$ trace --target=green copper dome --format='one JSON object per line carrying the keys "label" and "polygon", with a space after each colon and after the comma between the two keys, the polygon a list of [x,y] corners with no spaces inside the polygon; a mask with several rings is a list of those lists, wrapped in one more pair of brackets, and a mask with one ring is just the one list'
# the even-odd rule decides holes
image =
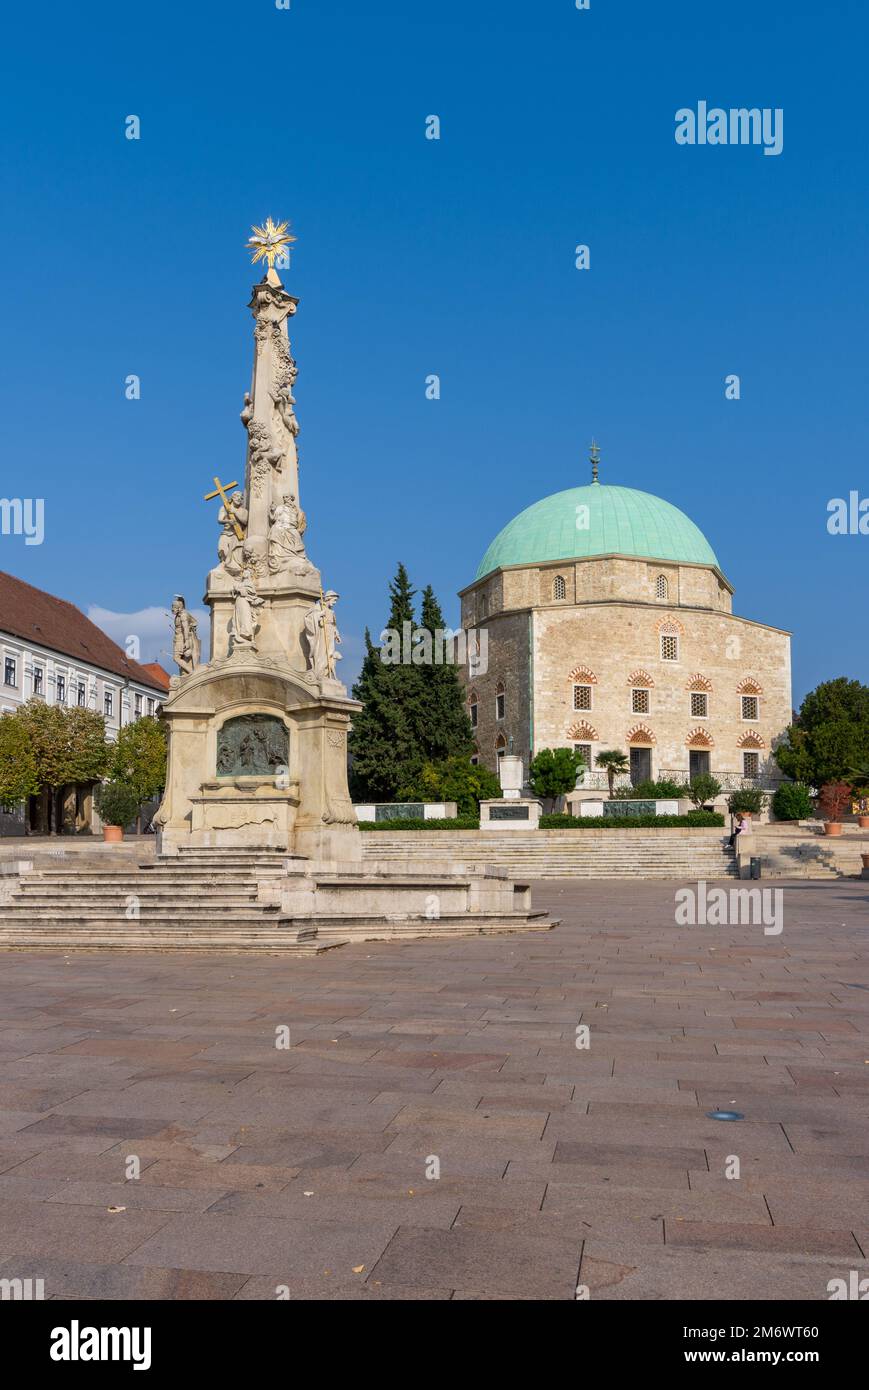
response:
{"label": "green copper dome", "polygon": [[641,490],[595,483],[555,493],[531,505],[509,522],[490,544],[474,578],[479,579],[500,567],[530,564],[616,553],[625,555],[719,567],[717,557],[699,528],[673,504]]}

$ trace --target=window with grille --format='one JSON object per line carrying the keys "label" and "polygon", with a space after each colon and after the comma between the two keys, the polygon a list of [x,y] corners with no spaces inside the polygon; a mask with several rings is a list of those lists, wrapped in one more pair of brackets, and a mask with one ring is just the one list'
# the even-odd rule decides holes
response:
{"label": "window with grille", "polygon": [[85,683],[79,682],[77,689],[77,703],[78,707],[85,707],[86,701],[86,688]]}
{"label": "window with grille", "polygon": [[56,684],[56,697],[57,703],[61,704],[65,703],[66,693],[66,676],[58,674]]}
{"label": "window with grille", "polygon": [[148,696],[147,703],[147,712],[149,716],[154,714],[155,710],[155,699]]}
{"label": "window with grille", "polygon": [[40,695],[43,693],[44,685],[44,672],[42,668],[38,667],[34,667],[33,674],[33,692]]}
{"label": "window with grille", "polygon": [[565,579],[560,575],[555,577],[553,584],[553,598],[556,600],[564,600],[566,596],[566,586]]}
{"label": "window with grille", "polygon": [[576,710],[591,710],[592,706],[592,690],[591,685],[585,684],[575,684],[573,688],[573,708]]}
{"label": "window with grille", "polygon": [[6,686],[16,687],[17,683],[17,668],[15,658],[6,657],[4,668],[4,682]]}
{"label": "window with grille", "polygon": [[663,575],[659,575],[656,580],[656,597],[660,600],[667,600],[669,593],[669,587],[667,578]]}
{"label": "window with grille", "polygon": [[113,713],[113,691],[107,690],[104,694],[104,712],[107,717],[111,717]]}
{"label": "window with grille", "polygon": [[587,770],[592,767],[591,744],[585,743],[574,743],[574,750],[580,754]]}
{"label": "window with grille", "polygon": [[708,695],[704,692],[691,692],[691,713],[692,717],[706,718],[708,715]]}
{"label": "window with grille", "polygon": [[679,657],[679,640],[677,635],[665,633],[660,637],[661,651],[661,659],[667,661],[678,661]]}
{"label": "window with grille", "polygon": [[643,688],[634,688],[632,691],[632,712],[638,714],[648,714],[650,711],[650,690]]}
{"label": "window with grille", "polygon": [[135,713],[136,717],[141,716],[142,712],[143,696],[139,693],[135,693]]}
{"label": "window with grille", "polygon": [[743,695],[741,698],[742,720],[758,720],[758,697],[753,695]]}
{"label": "window with grille", "polygon": [[745,751],[743,754],[743,775],[748,778],[756,778],[759,774],[759,753],[755,751]]}

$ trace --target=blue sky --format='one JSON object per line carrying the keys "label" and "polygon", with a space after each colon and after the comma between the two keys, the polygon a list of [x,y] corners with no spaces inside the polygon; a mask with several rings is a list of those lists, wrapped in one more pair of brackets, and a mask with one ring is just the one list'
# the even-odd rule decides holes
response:
{"label": "blue sky", "polygon": [[[285,12],[271,0],[74,8],[53,0],[3,20],[0,253],[2,496],[45,497],[45,543],[0,535],[0,567],[88,608],[139,617],[147,658],[166,648],[160,613],[178,590],[198,607],[218,536],[212,504],[201,501],[213,474],[241,476],[244,438],[238,417],[251,369],[249,226],[269,214],[291,218],[299,239],[284,283],[302,301],[292,327],[309,552],[340,599],[350,667],[366,623],[379,632],[386,612],[386,584],[402,558],[418,586],[432,582],[450,618],[491,537],[537,497],[588,480],[587,441],[601,441],[603,480],[651,490],[682,507],[706,533],[736,591],[736,612],[794,630],[794,697],[838,673],[869,680],[863,604],[869,537],[827,534],[827,500],[869,490],[865,89],[866,16],[860,4],[738,0],[726,5],[595,1],[583,12],[570,0],[443,0],[435,6],[411,0],[294,0]],[[784,109],[784,152],[767,158],[758,147],[677,147],[675,110],[698,103]],[[574,269],[576,244],[591,246],[591,270]],[[741,399],[725,400],[726,374],[741,376]],[[441,141],[424,139],[427,115],[440,115]],[[125,377],[141,376],[141,400],[125,400]],[[428,374],[441,375],[441,400],[425,399]],[[124,138],[127,115],[141,117],[141,140]]]}

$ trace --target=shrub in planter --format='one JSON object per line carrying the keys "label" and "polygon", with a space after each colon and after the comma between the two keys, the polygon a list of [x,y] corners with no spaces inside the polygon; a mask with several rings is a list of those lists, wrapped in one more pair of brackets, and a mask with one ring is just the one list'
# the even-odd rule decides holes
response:
{"label": "shrub in planter", "polygon": [[712,802],[722,792],[721,784],[709,773],[702,773],[693,779],[687,789],[689,798],[696,807],[700,808],[707,802]]}
{"label": "shrub in planter", "polygon": [[727,803],[731,815],[741,814],[759,815],[763,810],[766,803],[766,794],[759,788],[754,787],[737,791],[731,794]]}
{"label": "shrub in planter", "polygon": [[825,832],[829,835],[841,835],[841,819],[850,805],[852,794],[850,786],[843,782],[831,782],[824,785],[821,789],[818,800],[818,804],[822,817],[825,822]]}
{"label": "shrub in planter", "polygon": [[96,797],[97,809],[105,827],[118,827],[122,829],[135,820],[139,809],[139,803],[135,793],[127,784],[119,781],[110,781],[98,787]]}
{"label": "shrub in planter", "polygon": [[777,819],[783,821],[796,821],[810,818],[813,814],[813,807],[808,788],[801,782],[788,782],[780,784],[772,799],[772,810]]}

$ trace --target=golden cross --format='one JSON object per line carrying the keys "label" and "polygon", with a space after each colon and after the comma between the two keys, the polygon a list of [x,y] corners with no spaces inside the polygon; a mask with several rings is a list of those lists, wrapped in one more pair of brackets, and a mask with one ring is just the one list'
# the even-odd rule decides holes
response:
{"label": "golden cross", "polygon": [[238,486],[236,481],[226,484],[222,484],[218,477],[214,477],[215,490],[204,496],[204,500],[212,500],[219,496],[221,500],[239,541],[244,541],[244,534],[236,518],[230,499],[227,495],[227,491]]}

